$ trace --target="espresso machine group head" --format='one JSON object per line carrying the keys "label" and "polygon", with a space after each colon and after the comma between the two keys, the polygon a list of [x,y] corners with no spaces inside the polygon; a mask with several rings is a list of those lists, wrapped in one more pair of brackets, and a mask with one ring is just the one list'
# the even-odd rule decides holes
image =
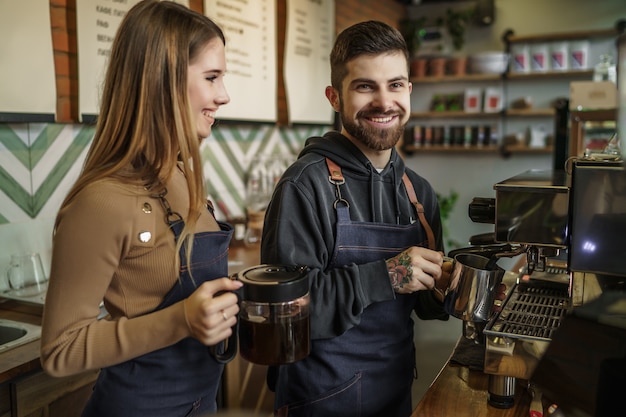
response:
{"label": "espresso machine group head", "polygon": [[495,184],[496,198],[476,198],[469,204],[469,216],[474,222],[495,224],[493,236],[494,242],[502,245],[503,251],[493,254],[497,257],[510,257],[526,254],[526,272],[529,276],[535,271],[545,271],[547,258],[558,256],[563,249],[567,249],[567,242],[569,191],[566,174],[562,171],[531,170]]}

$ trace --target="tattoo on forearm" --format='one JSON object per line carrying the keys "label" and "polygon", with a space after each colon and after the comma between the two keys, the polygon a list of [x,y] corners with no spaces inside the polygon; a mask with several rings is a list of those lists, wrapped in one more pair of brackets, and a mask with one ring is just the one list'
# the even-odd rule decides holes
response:
{"label": "tattoo on forearm", "polygon": [[392,286],[395,290],[400,289],[412,279],[412,271],[411,258],[408,254],[403,252],[399,255],[386,261],[390,279]]}

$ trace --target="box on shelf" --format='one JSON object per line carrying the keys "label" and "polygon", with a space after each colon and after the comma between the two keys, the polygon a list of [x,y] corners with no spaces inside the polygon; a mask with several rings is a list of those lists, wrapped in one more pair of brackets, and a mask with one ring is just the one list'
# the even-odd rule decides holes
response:
{"label": "box on shelf", "polygon": [[464,96],[464,111],[470,113],[476,113],[481,111],[481,104],[482,93],[480,88],[466,88]]}
{"label": "box on shelf", "polygon": [[528,44],[513,44],[511,50],[511,59],[512,63],[511,67],[511,71],[517,73],[526,73],[530,71],[530,55],[529,48]]}
{"label": "box on shelf", "polygon": [[612,109],[618,107],[618,94],[616,84],[611,81],[576,81],[570,83],[570,110],[583,110],[606,109]]}
{"label": "box on shelf", "polygon": [[496,113],[502,110],[503,106],[502,91],[500,88],[488,87],[485,90],[484,103],[484,107],[483,111],[487,113]]}
{"label": "box on shelf", "polygon": [[564,41],[556,41],[550,43],[550,63],[552,71],[563,71],[569,69],[569,46],[568,42]]}
{"label": "box on shelf", "polygon": [[531,68],[532,72],[544,72],[549,70],[549,49],[547,43],[538,43],[532,45],[530,50],[531,60]]}
{"label": "box on shelf", "polygon": [[589,67],[588,61],[589,47],[589,40],[582,40],[580,41],[574,41],[569,44],[570,52],[570,69],[575,70],[587,70]]}

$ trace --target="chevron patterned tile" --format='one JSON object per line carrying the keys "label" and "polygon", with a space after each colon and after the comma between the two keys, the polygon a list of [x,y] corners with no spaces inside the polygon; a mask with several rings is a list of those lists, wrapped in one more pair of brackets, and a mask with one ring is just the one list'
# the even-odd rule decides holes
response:
{"label": "chevron patterned tile", "polygon": [[[83,124],[0,124],[0,224],[19,222],[42,217],[54,217],[63,199],[78,176],[95,130],[95,126]],[[219,217],[245,217],[246,183],[248,169],[255,159],[279,156],[294,160],[308,137],[322,134],[329,128],[324,126],[301,126],[277,128],[273,125],[251,124],[232,125],[226,124],[214,127],[212,136],[203,142],[201,149],[208,196],[223,209],[216,212]]]}
{"label": "chevron patterned tile", "polygon": [[0,224],[22,221],[36,218],[40,215],[48,217],[54,217],[62,200],[74,181],[82,164],[86,149],[93,136],[93,129],[86,125],[44,124],[30,123],[32,124],[0,124],[0,218]]}
{"label": "chevron patterned tile", "polygon": [[324,126],[277,128],[271,125],[225,125],[214,127],[212,136],[204,142],[201,149],[204,162],[203,169],[207,184],[208,193],[213,202],[222,208],[216,213],[224,217],[245,217],[246,182],[248,169],[255,159],[274,156],[286,157],[293,160],[301,150],[305,140],[312,135],[319,135],[328,129]]}
{"label": "chevron patterned tile", "polygon": [[[79,174],[95,131],[95,127],[90,125],[73,124],[75,125],[49,125],[57,129],[44,129],[36,138],[34,145],[40,142],[45,150],[32,169],[33,199],[33,204],[32,208],[35,216],[55,216],[63,200]],[[35,154],[40,151],[35,145],[31,150],[31,154]]]}
{"label": "chevron patterned tile", "polygon": [[28,214],[31,201],[30,164],[28,129],[28,124],[0,124],[0,223],[6,223],[25,220],[31,218]]}

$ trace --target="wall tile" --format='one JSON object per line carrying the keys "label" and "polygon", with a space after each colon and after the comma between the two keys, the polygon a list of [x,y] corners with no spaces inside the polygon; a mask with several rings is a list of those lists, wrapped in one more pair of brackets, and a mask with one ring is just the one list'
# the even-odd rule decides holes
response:
{"label": "wall tile", "polygon": [[[55,217],[60,205],[79,174],[95,129],[92,125],[50,123],[32,123],[28,124],[0,124],[0,224],[26,221],[40,217]],[[207,192],[210,199],[221,207],[215,214],[220,218],[245,216],[245,186],[249,167],[254,158],[278,156],[293,160],[301,150],[305,140],[310,136],[323,134],[329,127],[323,126],[288,127],[278,128],[273,125],[250,124],[216,126],[211,137],[204,141],[201,147]]]}

